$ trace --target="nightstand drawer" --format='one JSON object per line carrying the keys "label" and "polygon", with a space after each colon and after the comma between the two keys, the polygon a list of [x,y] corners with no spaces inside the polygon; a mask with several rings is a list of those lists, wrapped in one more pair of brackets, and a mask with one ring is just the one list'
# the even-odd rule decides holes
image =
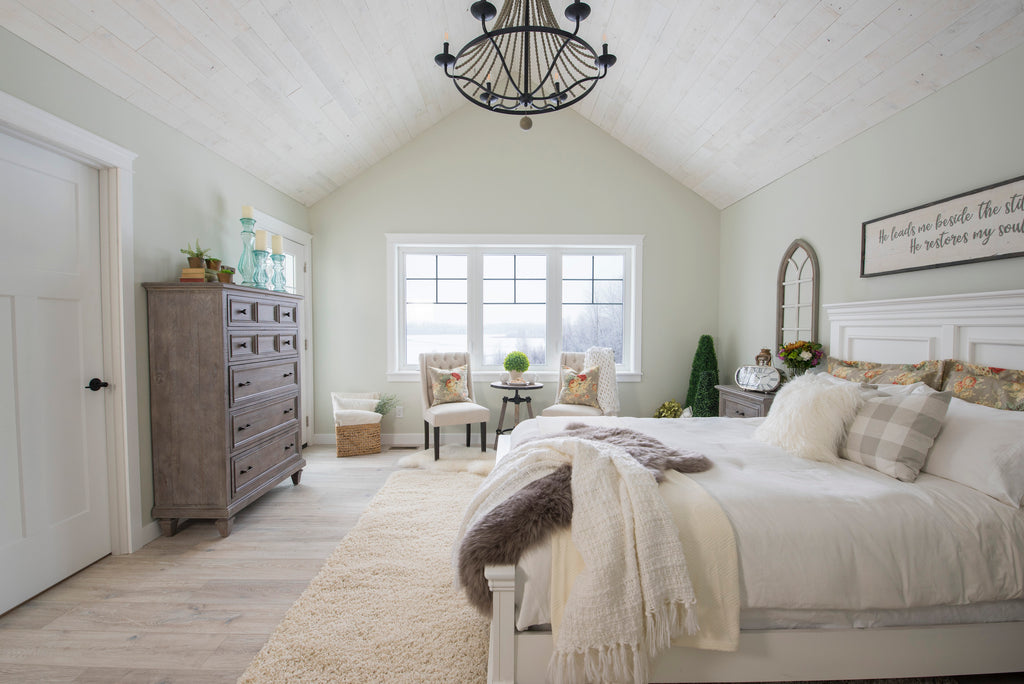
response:
{"label": "nightstand drawer", "polygon": [[733,385],[727,386],[716,386],[719,392],[719,415],[723,417],[738,418],[746,418],[763,417],[767,415],[775,395],[771,393],[754,392],[745,390]]}

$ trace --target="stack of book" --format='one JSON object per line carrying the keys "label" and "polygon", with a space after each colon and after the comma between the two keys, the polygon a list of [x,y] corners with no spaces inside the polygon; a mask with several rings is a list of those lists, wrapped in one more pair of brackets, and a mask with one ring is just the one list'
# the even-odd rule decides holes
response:
{"label": "stack of book", "polygon": [[199,268],[183,267],[181,270],[180,282],[205,282],[207,269],[203,268]]}

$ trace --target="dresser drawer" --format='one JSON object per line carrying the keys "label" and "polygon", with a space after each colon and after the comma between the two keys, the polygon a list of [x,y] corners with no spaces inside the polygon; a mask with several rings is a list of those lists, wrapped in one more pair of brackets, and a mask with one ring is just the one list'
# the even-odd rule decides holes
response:
{"label": "dresser drawer", "polygon": [[295,326],[297,318],[297,304],[288,301],[284,302],[255,296],[235,295],[229,295],[227,317],[229,326],[258,324],[262,326]]}
{"label": "dresser drawer", "polygon": [[230,422],[231,428],[231,441],[232,449],[243,447],[278,427],[297,420],[298,396],[291,396],[282,399],[238,411],[232,413]]}
{"label": "dresser drawer", "polygon": [[298,432],[294,431],[273,439],[257,448],[231,459],[232,479],[232,491],[234,495],[242,493],[258,484],[262,476],[272,473],[275,467],[293,456],[298,454],[300,449]]}
{"label": "dresser drawer", "polygon": [[231,361],[261,358],[267,358],[294,353],[297,347],[297,334],[291,331],[278,333],[272,332],[234,332],[229,335],[229,353]]}
{"label": "dresser drawer", "polygon": [[230,399],[232,404],[251,399],[287,388],[296,388],[298,384],[298,359],[276,363],[252,364],[233,366],[229,369]]}

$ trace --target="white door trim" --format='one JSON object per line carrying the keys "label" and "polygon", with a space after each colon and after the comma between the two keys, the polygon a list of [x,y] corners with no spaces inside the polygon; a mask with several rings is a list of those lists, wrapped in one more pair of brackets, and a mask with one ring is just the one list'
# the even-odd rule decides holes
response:
{"label": "white door trim", "polygon": [[311,319],[313,308],[312,275],[312,247],[313,235],[272,216],[255,209],[253,213],[257,227],[265,229],[274,234],[278,234],[305,247],[305,261],[302,272],[296,275],[303,279],[304,315],[300,318],[304,348],[299,351],[303,362],[300,369],[302,385],[301,409],[303,413],[301,431],[304,442],[313,443],[313,427],[310,419],[313,414],[314,406],[313,398],[315,390],[312,346],[312,323]]}
{"label": "white door trim", "polygon": [[136,154],[0,90],[0,131],[47,148],[97,169],[100,183],[100,260],[104,362],[104,377],[111,385],[105,392],[108,440],[108,473],[110,497],[112,553],[129,553],[140,548],[155,536],[142,525],[136,358],[132,170]]}

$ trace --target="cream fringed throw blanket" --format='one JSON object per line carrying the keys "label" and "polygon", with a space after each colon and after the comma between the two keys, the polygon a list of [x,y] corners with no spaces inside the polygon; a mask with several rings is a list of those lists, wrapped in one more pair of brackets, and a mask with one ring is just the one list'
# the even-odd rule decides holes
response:
{"label": "cream fringed throw blanket", "polygon": [[551,680],[558,682],[608,681],[646,682],[649,658],[669,646],[673,638],[697,631],[695,600],[678,534],[652,475],[620,446],[588,440],[554,438],[525,443],[501,459],[469,505],[458,539],[484,514],[517,490],[567,464],[572,464],[572,490],[587,493],[573,498],[572,538],[586,565],[568,598],[549,669]]}

